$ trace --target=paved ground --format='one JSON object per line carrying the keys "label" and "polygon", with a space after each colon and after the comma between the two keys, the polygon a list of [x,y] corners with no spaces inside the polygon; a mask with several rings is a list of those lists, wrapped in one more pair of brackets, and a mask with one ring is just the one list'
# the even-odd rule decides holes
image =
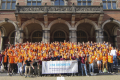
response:
{"label": "paved ground", "polygon": [[99,75],[101,76],[88,76],[90,77],[82,76],[68,77],[56,78],[58,77],[38,77],[30,78],[26,78],[23,76],[0,76],[0,80],[35,80],[33,79],[38,80],[120,80],[120,75],[111,75],[113,76],[109,75],[101,75],[103,76]]}
{"label": "paved ground", "polygon": [[107,73],[103,74],[102,72],[102,74],[98,74],[95,76],[88,76],[90,77],[86,76],[74,76],[70,77],[72,76],[68,77],[67,76],[65,77],[47,77],[49,76],[45,77],[29,77],[25,78],[25,76],[19,76],[19,74],[14,75],[16,74],[12,75],[14,76],[9,76],[5,73],[0,73],[0,80],[35,80],[33,79],[38,80],[120,80],[120,73],[109,74]]}

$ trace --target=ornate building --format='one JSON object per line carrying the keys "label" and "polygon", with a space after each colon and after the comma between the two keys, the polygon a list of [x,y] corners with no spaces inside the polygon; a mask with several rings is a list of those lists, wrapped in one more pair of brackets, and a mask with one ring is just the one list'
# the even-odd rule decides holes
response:
{"label": "ornate building", "polygon": [[2,50],[6,47],[8,42],[12,44],[21,43],[23,43],[27,41],[32,42],[38,42],[42,41],[45,42],[62,41],[67,40],[65,41],[78,42],[88,42],[86,41],[101,42],[105,41],[110,43],[115,47],[116,47],[120,48],[120,0],[0,0],[0,50]]}

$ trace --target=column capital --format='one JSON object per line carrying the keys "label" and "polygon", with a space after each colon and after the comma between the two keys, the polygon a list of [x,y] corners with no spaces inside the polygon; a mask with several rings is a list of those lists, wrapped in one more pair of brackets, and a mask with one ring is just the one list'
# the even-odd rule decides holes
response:
{"label": "column capital", "polygon": [[69,30],[69,32],[76,32],[78,30]]}
{"label": "column capital", "polygon": [[25,31],[23,30],[19,30],[20,33],[23,33]]}
{"label": "column capital", "polygon": [[95,32],[98,32],[100,30],[95,30]]}
{"label": "column capital", "polygon": [[7,36],[1,36],[1,38],[7,38]]}
{"label": "column capital", "polygon": [[42,32],[46,33],[50,32],[50,30],[42,30]]}

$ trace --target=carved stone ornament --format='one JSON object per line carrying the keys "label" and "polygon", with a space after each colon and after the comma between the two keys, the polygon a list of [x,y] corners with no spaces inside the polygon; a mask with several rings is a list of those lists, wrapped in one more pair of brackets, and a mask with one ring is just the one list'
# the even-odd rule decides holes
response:
{"label": "carved stone ornament", "polygon": [[102,6],[76,6],[72,5],[74,6],[16,6],[17,8],[16,9],[16,13],[30,13],[28,12],[37,13],[74,13],[72,12],[77,13],[89,13],[87,12],[94,13],[102,13],[103,12],[103,8],[100,7]]}

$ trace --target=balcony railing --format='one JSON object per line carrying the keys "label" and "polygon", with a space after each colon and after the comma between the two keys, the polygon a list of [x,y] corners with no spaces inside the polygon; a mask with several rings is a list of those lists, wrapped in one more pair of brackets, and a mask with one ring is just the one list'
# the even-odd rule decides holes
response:
{"label": "balcony railing", "polygon": [[103,13],[103,6],[102,5],[100,6],[22,6],[16,5],[16,13],[15,11],[16,14],[25,13]]}

